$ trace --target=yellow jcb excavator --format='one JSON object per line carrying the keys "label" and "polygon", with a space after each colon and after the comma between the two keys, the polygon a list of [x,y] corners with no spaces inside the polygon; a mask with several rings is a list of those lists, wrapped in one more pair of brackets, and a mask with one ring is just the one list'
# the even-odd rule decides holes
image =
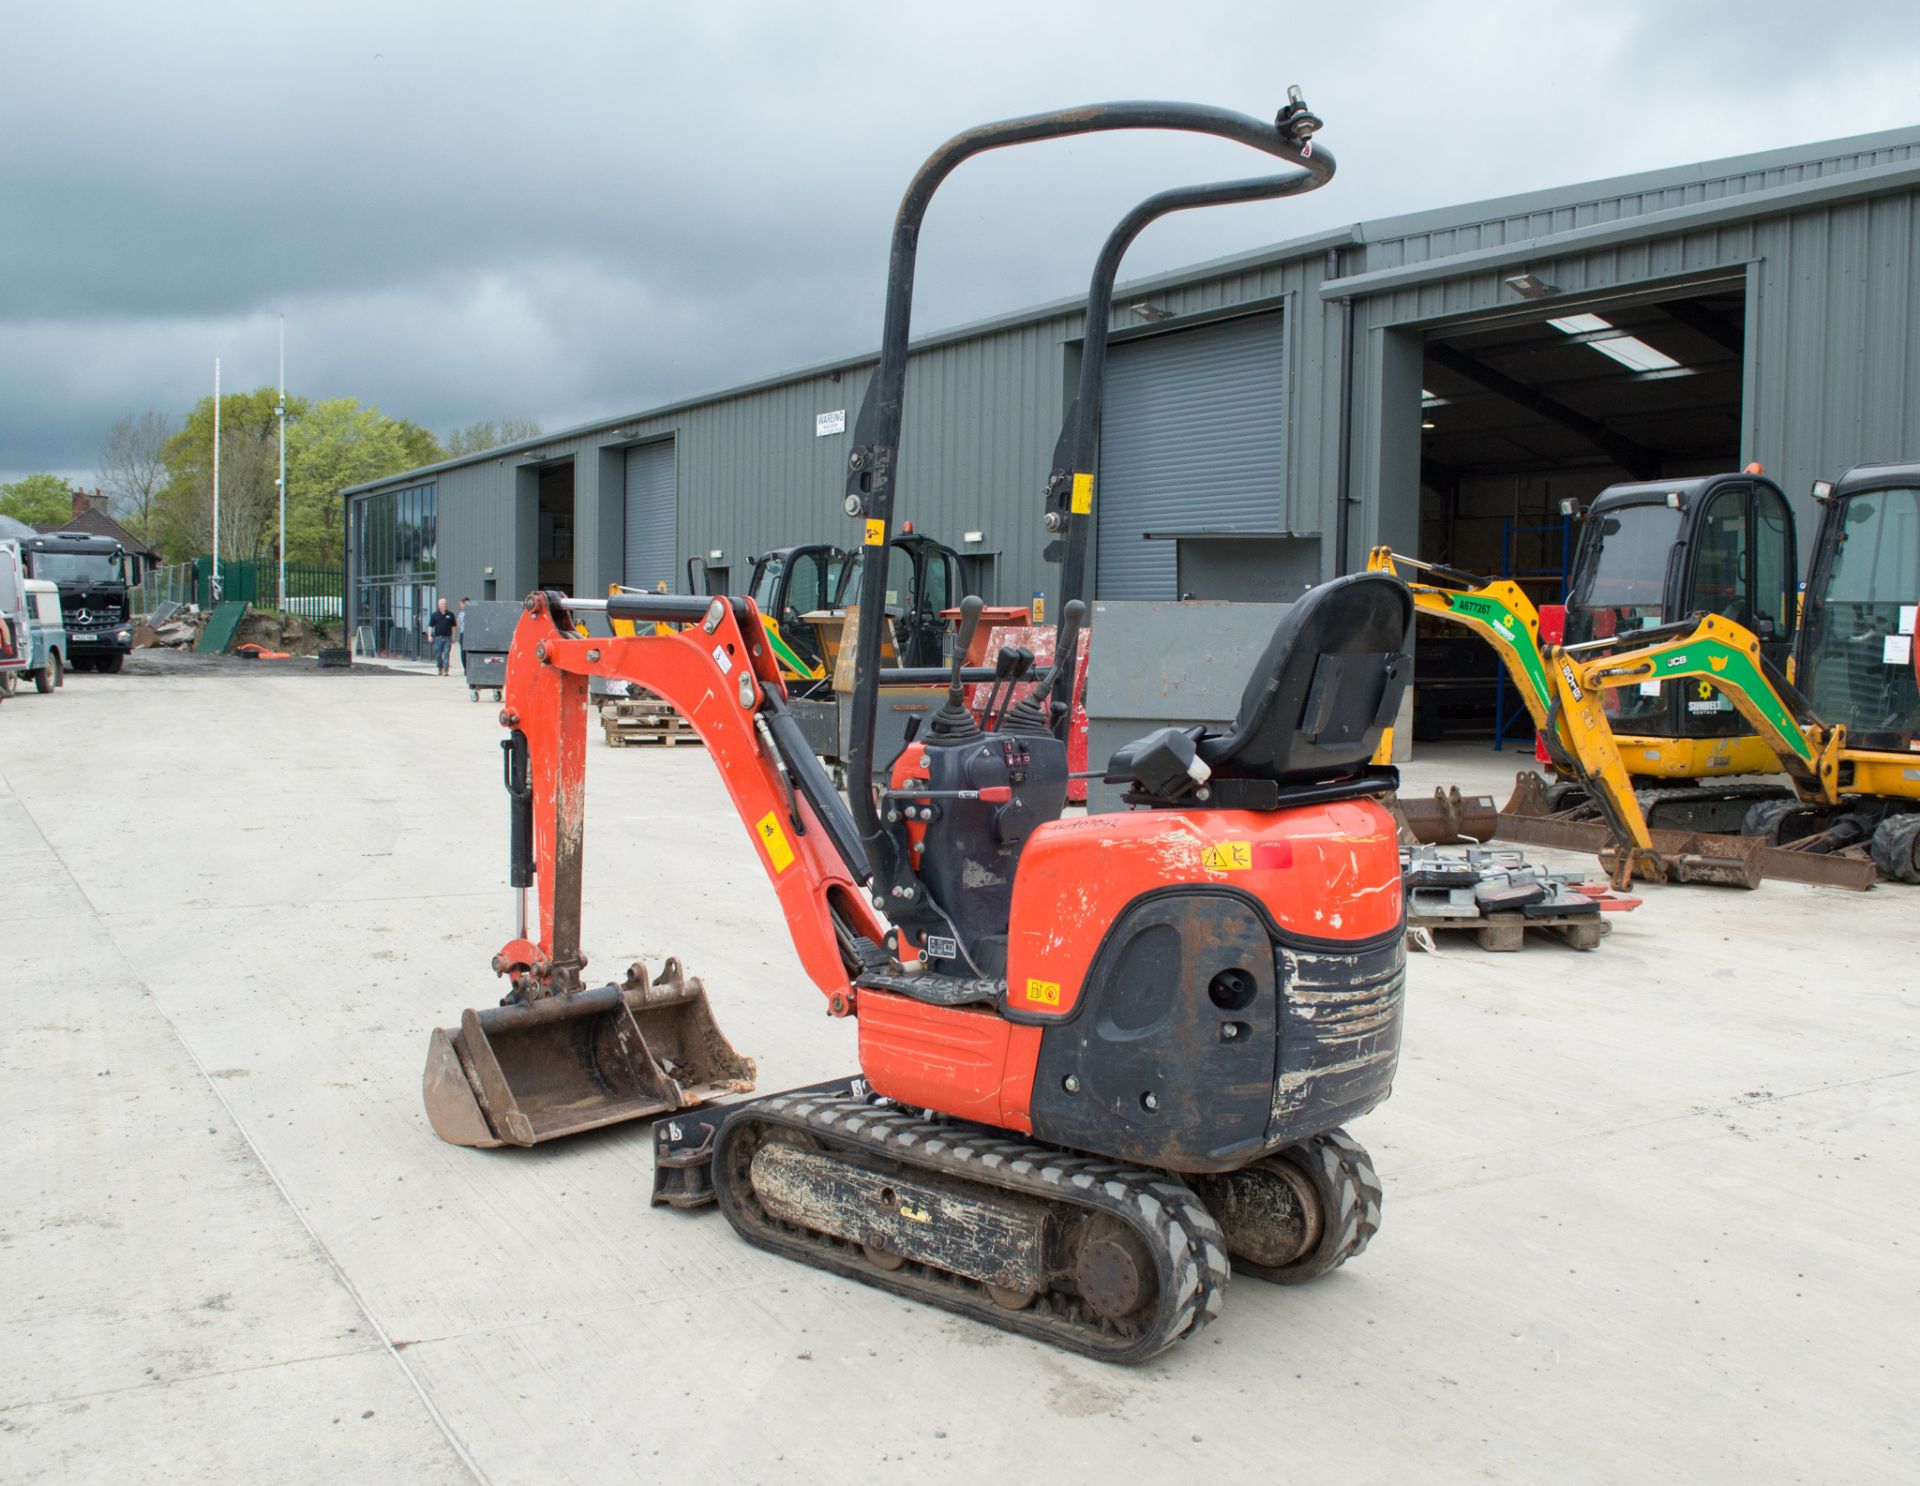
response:
{"label": "yellow jcb excavator", "polygon": [[[1796,687],[1776,660],[1778,623],[1752,628],[1729,616],[1709,613],[1650,627],[1612,626],[1608,635],[1540,645],[1541,617],[1519,587],[1376,550],[1369,567],[1391,571],[1402,566],[1443,580],[1413,585],[1417,606],[1467,625],[1492,643],[1529,702],[1555,770],[1585,795],[1604,822],[1598,829],[1563,810],[1538,776],[1525,774],[1501,821],[1501,834],[1544,844],[1609,849],[1615,876],[1756,885],[1762,875],[1862,888],[1879,876],[1920,883],[1920,663],[1914,654],[1916,605],[1920,603],[1920,463],[1858,466],[1836,482],[1819,482],[1813,494],[1824,507],[1792,658]],[[1697,835],[1651,827],[1636,777],[1684,777],[1687,766],[1746,773],[1753,746],[1785,777],[1793,793],[1744,802],[1738,835]],[[1703,692],[1733,719],[1717,734],[1742,752],[1739,767],[1657,735],[1625,734],[1631,722],[1606,700],[1630,691],[1633,697],[1681,696],[1691,708]],[[1666,577],[1689,570],[1685,561],[1668,560]]]}

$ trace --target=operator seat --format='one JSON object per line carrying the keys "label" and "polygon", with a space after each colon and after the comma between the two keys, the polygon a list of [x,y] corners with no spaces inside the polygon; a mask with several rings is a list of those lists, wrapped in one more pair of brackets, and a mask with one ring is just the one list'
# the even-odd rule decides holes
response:
{"label": "operator seat", "polygon": [[1354,774],[1368,763],[1396,713],[1412,672],[1410,655],[1415,607],[1407,584],[1389,573],[1360,573],[1317,585],[1286,610],[1249,678],[1233,725],[1222,734],[1200,726],[1159,729],[1118,749],[1107,764],[1106,782],[1129,784],[1129,803],[1165,804],[1197,802],[1239,808],[1278,808],[1286,793]]}

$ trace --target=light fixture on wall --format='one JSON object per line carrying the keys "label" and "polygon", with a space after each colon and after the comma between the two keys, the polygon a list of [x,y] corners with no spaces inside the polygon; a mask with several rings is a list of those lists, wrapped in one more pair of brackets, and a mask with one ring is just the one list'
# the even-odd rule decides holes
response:
{"label": "light fixture on wall", "polygon": [[1144,301],[1134,303],[1129,306],[1130,311],[1144,321],[1151,323],[1159,323],[1173,318],[1173,312],[1156,305]]}
{"label": "light fixture on wall", "polygon": [[709,551],[707,555],[707,561],[711,564],[716,564],[722,561],[724,555],[723,550],[716,548]]}
{"label": "light fixture on wall", "polygon": [[1505,278],[1504,283],[1522,297],[1531,300],[1543,299],[1558,292],[1556,287],[1530,272],[1522,272]]}
{"label": "light fixture on wall", "polygon": [[984,541],[984,532],[976,530],[972,530],[963,533],[963,541],[968,544],[978,544]]}

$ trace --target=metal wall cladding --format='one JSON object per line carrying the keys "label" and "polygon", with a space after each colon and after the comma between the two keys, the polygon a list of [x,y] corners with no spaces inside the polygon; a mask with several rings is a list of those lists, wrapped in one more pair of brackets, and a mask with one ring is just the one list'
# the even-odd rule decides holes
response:
{"label": "metal wall cladding", "polygon": [[1426,262],[1505,245],[1525,243],[1545,236],[1884,166],[1920,162],[1920,140],[1909,129],[1859,140],[1856,148],[1799,147],[1721,162],[1708,162],[1574,187],[1560,187],[1476,205],[1500,210],[1482,215],[1473,206],[1448,208],[1367,224],[1367,268],[1373,270]]}
{"label": "metal wall cladding", "polygon": [[[1738,208],[1743,196],[1920,165],[1920,128],[1424,212],[1126,285],[1117,292],[1108,431],[1095,515],[1112,521],[1113,484],[1136,459],[1114,405],[1135,348],[1212,329],[1231,343],[1230,317],[1285,313],[1285,334],[1276,336],[1284,392],[1273,418],[1282,474],[1263,496],[1258,528],[1322,534],[1321,567],[1331,576],[1338,482],[1343,288],[1335,274],[1351,277],[1422,263],[1438,269],[1433,283],[1356,287],[1353,392],[1351,567],[1373,540],[1417,540],[1420,342],[1432,328],[1525,309],[1503,278],[1528,267],[1562,290],[1564,311],[1591,297],[1742,276],[1749,286],[1749,360],[1743,457],[1763,460],[1808,522],[1807,484],[1858,461],[1920,453],[1920,348],[1910,328],[1920,314],[1920,195],[1910,185],[1724,221],[1662,222],[1675,208]],[[500,598],[520,597],[537,582],[530,460],[575,461],[577,586],[591,594],[624,576],[626,448],[672,435],[677,457],[676,551],[666,580],[683,589],[687,556],[717,552],[733,586],[745,585],[751,554],[797,541],[853,542],[858,530],[841,509],[848,449],[872,362],[852,361],[573,430],[436,470],[393,477],[382,486],[438,481],[440,591],[478,597],[489,566]],[[1040,496],[1078,365],[1083,310],[1068,301],[926,339],[909,364],[896,518],[991,563],[998,601],[1022,601],[1038,589],[1057,601]],[[1533,250],[1543,236],[1648,217],[1645,227],[1607,245]],[[1172,490],[1144,529],[1209,522]],[[1114,540],[1095,541],[1094,591],[1113,592],[1101,567],[1118,560]],[[1130,307],[1146,302],[1174,318],[1163,327],[1137,324]],[[846,432],[818,435],[818,414],[846,411]],[[1173,544],[1133,542],[1153,559],[1171,564]],[[1448,271],[1444,259],[1486,253]]]}
{"label": "metal wall cladding", "polygon": [[1098,594],[1101,599],[1160,600],[1177,598],[1177,549],[1172,539],[1145,540],[1152,531],[1277,531],[1284,515],[1286,361],[1283,316],[1272,311],[1135,341],[1114,348],[1108,369],[1094,514],[1098,561]]}
{"label": "metal wall cladding", "polygon": [[667,438],[628,449],[624,457],[624,584],[651,591],[664,584],[668,592],[675,589],[677,558],[677,493],[675,440]]}

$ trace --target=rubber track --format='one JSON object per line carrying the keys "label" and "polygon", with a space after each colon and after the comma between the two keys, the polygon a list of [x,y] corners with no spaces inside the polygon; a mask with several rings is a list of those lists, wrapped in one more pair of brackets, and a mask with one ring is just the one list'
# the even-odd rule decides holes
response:
{"label": "rubber track", "polygon": [[1315,1136],[1284,1153],[1311,1172],[1321,1193],[1332,1193],[1332,1201],[1321,1243],[1310,1257],[1275,1273],[1271,1277],[1282,1283],[1299,1283],[1325,1273],[1363,1252],[1380,1226],[1384,1193],[1367,1151],[1341,1128]]}
{"label": "rubber track", "polygon": [[1722,782],[1708,777],[1693,786],[1675,786],[1641,789],[1635,791],[1647,829],[1694,829],[1686,826],[1670,826],[1659,819],[1660,806],[1673,801],[1683,805],[1698,804],[1707,800],[1749,800],[1749,805],[1775,799],[1794,798],[1791,788],[1783,784],[1766,782]]}
{"label": "rubber track", "polygon": [[[844,1097],[800,1094],[753,1101],[722,1128],[712,1167],[716,1197],[733,1227],[752,1244],[823,1269],[1097,1358],[1122,1363],[1141,1363],[1204,1327],[1220,1310],[1230,1272],[1223,1232],[1193,1192],[1164,1173],[1128,1167],[960,1122],[924,1118],[911,1110]],[[1155,1254],[1159,1285],[1153,1323],[1138,1335],[1124,1335],[1088,1316],[1073,1297],[1056,1292],[1040,1296],[1024,1311],[999,1307],[971,1280],[911,1261],[897,1271],[883,1271],[864,1259],[858,1246],[819,1232],[792,1227],[764,1215],[750,1190],[735,1191],[730,1147],[752,1125],[794,1128],[834,1145],[996,1190],[1034,1196],[1083,1211],[1111,1214],[1127,1222]]]}

